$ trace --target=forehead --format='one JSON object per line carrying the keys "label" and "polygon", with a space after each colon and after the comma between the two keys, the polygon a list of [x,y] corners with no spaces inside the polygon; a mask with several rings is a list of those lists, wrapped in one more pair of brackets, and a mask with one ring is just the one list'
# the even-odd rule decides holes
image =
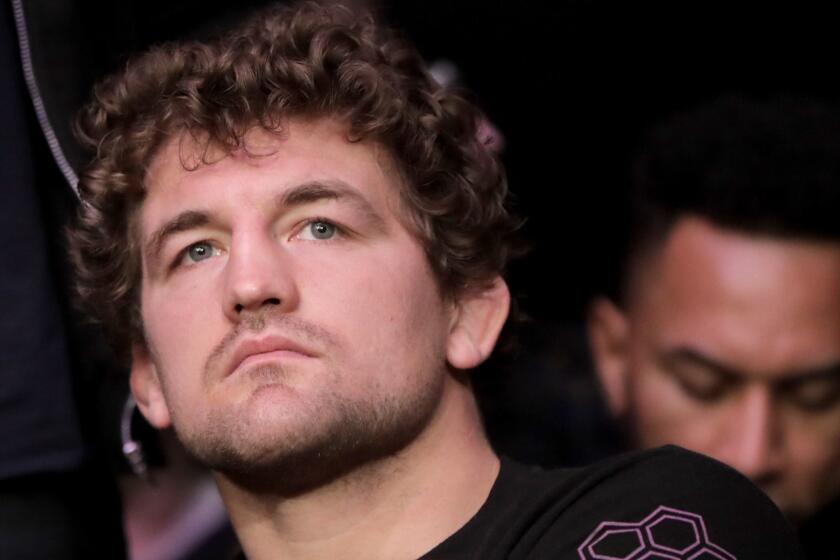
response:
{"label": "forehead", "polygon": [[258,200],[308,182],[339,182],[349,186],[376,207],[393,207],[399,198],[401,178],[385,149],[375,143],[364,141],[348,142],[346,126],[329,119],[311,121],[289,120],[279,132],[269,132],[256,127],[246,134],[243,148],[228,154],[211,145],[208,149],[185,134],[174,137],[153,159],[145,179],[146,195],[140,212],[141,232],[146,236],[157,223],[183,211],[210,204],[227,204],[231,208],[242,208],[265,202]]}
{"label": "forehead", "polygon": [[719,227],[699,218],[687,217],[677,221],[663,245],[644,262],[631,291],[630,312],[633,326],[658,346],[690,346],[749,371],[783,371],[822,365],[840,358],[840,244],[753,236]]}

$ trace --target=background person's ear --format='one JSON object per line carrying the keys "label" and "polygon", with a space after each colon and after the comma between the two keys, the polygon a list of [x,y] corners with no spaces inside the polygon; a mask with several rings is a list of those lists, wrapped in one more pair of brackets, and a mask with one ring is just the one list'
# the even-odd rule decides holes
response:
{"label": "background person's ear", "polygon": [[130,388],[140,411],[152,426],[161,429],[171,426],[171,419],[162,390],[158,374],[146,348],[142,345],[136,343],[132,348],[132,364],[130,374]]}
{"label": "background person's ear", "polygon": [[588,310],[587,323],[590,345],[596,372],[604,395],[611,413],[616,416],[621,416],[627,412],[628,405],[629,345],[629,329],[626,314],[606,297],[598,297],[593,301]]}
{"label": "background person's ear", "polygon": [[479,291],[469,291],[462,295],[458,300],[450,327],[447,351],[447,361],[453,368],[466,370],[476,367],[490,355],[508,315],[510,306],[510,295],[506,282],[498,275],[488,286]]}

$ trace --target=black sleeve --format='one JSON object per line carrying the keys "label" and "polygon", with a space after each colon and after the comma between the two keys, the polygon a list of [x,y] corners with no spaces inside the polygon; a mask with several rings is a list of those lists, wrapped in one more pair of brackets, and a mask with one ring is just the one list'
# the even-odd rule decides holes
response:
{"label": "black sleeve", "polygon": [[564,520],[546,531],[528,556],[532,558],[573,558],[581,560],[641,560],[795,560],[801,557],[795,533],[772,502],[740,473],[711,459],[674,447],[667,447],[651,452],[631,455],[585,470],[583,479],[575,487],[575,495],[558,518]]}

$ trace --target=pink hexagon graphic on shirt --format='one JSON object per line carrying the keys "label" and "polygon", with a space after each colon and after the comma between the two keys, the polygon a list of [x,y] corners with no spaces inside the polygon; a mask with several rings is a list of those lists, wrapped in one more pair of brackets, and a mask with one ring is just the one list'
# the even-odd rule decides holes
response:
{"label": "pink hexagon graphic on shirt", "polygon": [[[735,556],[709,541],[704,519],[697,514],[665,506],[661,506],[637,523],[607,521],[600,524],[578,548],[579,560],[737,560]],[[628,540],[629,534],[634,536]]]}
{"label": "pink hexagon graphic on shirt", "polygon": [[713,545],[710,545],[701,549],[687,559],[690,560],[729,560],[734,557],[721,549]]}
{"label": "pink hexagon graphic on shirt", "polygon": [[645,527],[645,531],[651,543],[658,548],[678,554],[684,554],[699,545],[701,541],[697,526],[693,519],[689,519],[684,516],[678,516],[667,514],[660,517]]}
{"label": "pink hexagon graphic on shirt", "polygon": [[632,558],[640,551],[644,549],[644,544],[641,530],[637,528],[614,528],[606,528],[588,548],[591,558],[595,560],[628,560]]}

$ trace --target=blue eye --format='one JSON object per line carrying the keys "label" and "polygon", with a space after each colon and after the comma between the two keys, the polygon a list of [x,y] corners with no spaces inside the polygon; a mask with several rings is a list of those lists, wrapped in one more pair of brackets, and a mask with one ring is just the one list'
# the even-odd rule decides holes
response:
{"label": "blue eye", "polygon": [[214,248],[206,241],[202,241],[189,246],[186,251],[186,255],[191,261],[195,262],[202,261],[214,255]]}
{"label": "blue eye", "polygon": [[335,225],[325,221],[313,221],[306,226],[312,238],[320,240],[331,239],[336,233],[337,229]]}

